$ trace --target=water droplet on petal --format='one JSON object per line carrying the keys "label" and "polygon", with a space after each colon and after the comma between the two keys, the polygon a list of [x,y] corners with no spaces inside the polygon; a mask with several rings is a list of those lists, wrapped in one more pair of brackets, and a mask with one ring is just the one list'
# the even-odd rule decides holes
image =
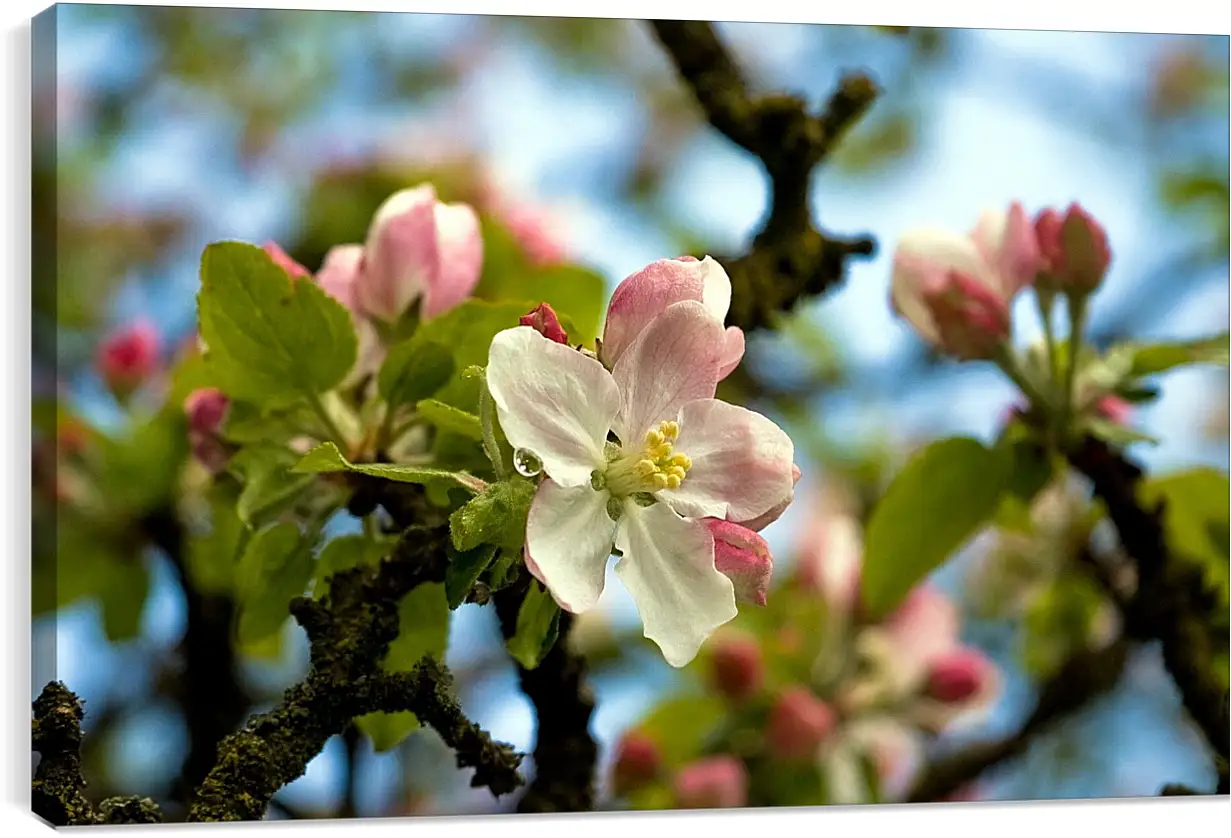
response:
{"label": "water droplet on petal", "polygon": [[537,475],[541,472],[543,467],[540,459],[532,452],[527,449],[519,448],[514,451],[513,460],[513,464],[516,471],[521,475],[525,477],[532,477]]}

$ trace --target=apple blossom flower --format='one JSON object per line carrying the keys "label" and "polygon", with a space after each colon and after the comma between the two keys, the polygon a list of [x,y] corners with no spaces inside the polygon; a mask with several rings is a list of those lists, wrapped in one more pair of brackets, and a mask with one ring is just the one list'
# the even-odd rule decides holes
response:
{"label": "apple blossom flower", "polygon": [[[608,310],[601,342],[600,358],[608,368],[613,368],[643,330],[670,305],[687,300],[701,302],[708,313],[721,325],[725,322],[731,299],[731,284],[725,270],[709,256],[699,260],[689,255],[673,259],[661,259],[624,279],[614,291]],[[722,380],[739,364],[744,352],[744,334],[738,327],[730,326],[721,337],[722,348],[718,378]]]}
{"label": "apple blossom flower", "polygon": [[468,204],[439,202],[432,184],[423,184],[414,188],[400,191],[389,197],[378,209],[371,223],[363,249],[363,261],[356,280],[357,298],[364,311],[374,318],[388,322],[396,321],[414,301],[422,298],[421,317],[430,319],[452,308],[468,297],[478,282],[483,258],[483,247],[478,216]]}
{"label": "apple blossom flower", "polygon": [[147,381],[157,370],[159,363],[160,339],[157,329],[148,321],[140,320],[108,336],[100,345],[96,363],[102,379],[117,397],[125,398]]}
{"label": "apple blossom flower", "polygon": [[[882,800],[886,801],[899,800],[905,795],[915,771],[923,758],[924,746],[920,734],[898,717],[882,713],[877,713],[842,722],[818,749],[817,767],[825,778],[829,804],[862,804]],[[865,764],[872,767],[877,789],[868,788],[868,772],[863,769]]]}
{"label": "apple blossom flower", "polygon": [[680,769],[673,783],[677,807],[682,808],[738,808],[746,805],[749,781],[748,771],[740,760],[730,755],[719,755],[698,760]]}
{"label": "apple blossom flower", "polygon": [[519,325],[530,326],[554,342],[562,344],[567,344],[567,333],[563,328],[555,311],[548,303],[543,302],[519,319]]}
{"label": "apple blossom flower", "polygon": [[973,232],[965,236],[944,229],[920,228],[907,232],[898,244],[894,259],[891,300],[895,313],[907,320],[924,339],[952,356],[966,360],[991,358],[1011,333],[1010,303],[1019,290],[1033,282],[1042,264],[1034,228],[1020,204],[1014,202],[1007,213],[984,212]]}
{"label": "apple blossom flower", "polygon": [[770,711],[765,733],[766,742],[769,752],[780,759],[797,760],[815,756],[818,746],[828,738],[835,729],[837,718],[832,708],[816,696],[807,687],[798,686],[787,689],[777,700]]}
{"label": "apple blossom flower", "polygon": [[754,638],[742,635],[730,635],[715,641],[710,658],[710,678],[715,689],[721,694],[736,701],[742,701],[759,692],[764,680],[764,663],[760,645]]}
{"label": "apple blossom flower", "polygon": [[536,492],[527,520],[526,563],[564,609],[578,614],[594,606],[603,590],[606,562],[614,547],[621,556],[615,570],[639,609],[646,637],[654,641],[672,666],[688,664],[708,635],[737,614],[734,583],[716,567],[714,535],[702,519],[751,520],[778,506],[793,490],[793,444],[769,418],[713,398],[724,354],[723,328],[700,301],[687,300],[669,306],[643,328],[609,372],[598,360],[521,325],[496,334],[490,347],[487,380],[502,428],[512,447],[534,453],[546,474]]}
{"label": "apple blossom flower", "polygon": [[858,601],[862,562],[862,532],[860,522],[852,516],[844,513],[816,515],[802,532],[798,554],[797,576],[803,587],[820,593],[834,611],[845,614],[854,610]]}

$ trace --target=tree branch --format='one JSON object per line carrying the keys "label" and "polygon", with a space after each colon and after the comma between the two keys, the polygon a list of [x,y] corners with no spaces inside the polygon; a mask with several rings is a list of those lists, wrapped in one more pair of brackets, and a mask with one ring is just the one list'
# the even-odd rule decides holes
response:
{"label": "tree branch", "polygon": [[846,132],[871,106],[879,92],[873,80],[861,73],[846,74],[819,115],[810,114],[803,98],[782,94],[752,95],[737,65],[708,22],[654,20],[649,23],[704,112],[707,121],[731,140],[760,159],[769,176],[771,188],[770,210],[746,255],[722,260],[734,288],[728,322],[747,331],[770,328],[779,312],[791,309],[802,297],[820,295],[843,280],[848,257],[874,255],[876,242],[868,235],[847,239],[828,235],[812,225],[809,203],[810,176]]}
{"label": "tree branch", "polygon": [[1102,650],[1078,653],[1065,663],[1057,673],[1041,686],[1035,708],[1016,733],[997,740],[978,743],[958,752],[936,760],[919,773],[908,796],[908,802],[931,802],[944,800],[994,766],[1024,754],[1035,740],[1112,688],[1118,681],[1124,667],[1128,644],[1121,640]]}
{"label": "tree branch", "polygon": [[1162,503],[1150,510],[1143,507],[1136,492],[1144,474],[1139,467],[1101,441],[1089,437],[1068,454],[1070,462],[1092,482],[1095,495],[1104,502],[1124,549],[1137,566],[1137,584],[1134,594],[1123,607],[1127,632],[1136,638],[1161,640],[1164,663],[1181,694],[1185,708],[1225,767],[1231,731],[1228,721],[1228,696],[1217,675],[1213,659],[1212,639],[1207,626],[1213,601],[1200,568],[1168,553],[1162,525]]}
{"label": "tree branch", "polygon": [[[521,689],[534,705],[536,713],[535,777],[516,808],[519,812],[530,813],[586,811],[593,809],[595,800],[594,777],[597,760],[597,746],[589,731],[589,723],[594,710],[594,697],[585,680],[586,661],[569,650],[567,637],[572,623],[572,615],[561,612],[557,642],[534,670],[517,665]],[[528,572],[517,584],[499,591],[493,597],[505,638],[515,634],[519,608],[530,580]]]}
{"label": "tree branch", "polygon": [[76,825],[153,823],[163,820],[158,806],[149,798],[115,797],[101,801],[97,813],[84,794],[86,783],[82,774],[80,751],[84,710],[78,697],[59,681],[47,684],[33,704],[33,747],[41,756],[32,784],[32,811],[55,826]]}
{"label": "tree branch", "polygon": [[291,612],[307,632],[311,646],[311,668],[307,679],[286,691],[279,708],[251,719],[244,729],[222,741],[218,761],[200,789],[189,813],[189,821],[259,820],[274,792],[300,776],[331,736],[341,733],[354,717],[372,712],[412,711],[456,751],[458,768],[476,768],[471,786],[487,786],[496,797],[514,790],[523,782],[517,771],[522,756],[466,719],[452,693],[452,677],[444,666],[426,657],[410,672],[392,674],[381,671],[380,664],[399,631],[398,603],[405,594],[420,584],[444,580],[446,528],[410,527],[389,556],[376,566],[363,566],[339,572],[330,579],[329,593],[320,600],[299,597],[291,603]]}

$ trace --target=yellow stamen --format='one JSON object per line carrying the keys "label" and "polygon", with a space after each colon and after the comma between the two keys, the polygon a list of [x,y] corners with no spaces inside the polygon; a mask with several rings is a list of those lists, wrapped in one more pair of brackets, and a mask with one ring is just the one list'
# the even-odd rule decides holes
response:
{"label": "yellow stamen", "polygon": [[[670,489],[675,489],[679,488],[682,482],[682,477],[672,472],[665,477],[666,483],[665,488]],[[656,475],[657,477],[662,475]]]}
{"label": "yellow stamen", "polygon": [[671,478],[660,472],[655,474],[649,479],[655,490],[661,490],[669,487]]}

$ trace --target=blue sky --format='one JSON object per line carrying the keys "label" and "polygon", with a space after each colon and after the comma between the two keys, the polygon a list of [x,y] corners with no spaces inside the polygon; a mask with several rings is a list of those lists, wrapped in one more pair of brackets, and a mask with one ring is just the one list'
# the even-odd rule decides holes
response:
{"label": "blue sky", "polygon": [[[1011,90],[970,71],[943,79],[930,106],[937,129],[912,161],[866,181],[822,173],[813,197],[827,230],[875,233],[881,244],[876,259],[855,264],[847,283],[815,309],[857,366],[889,363],[915,340],[886,306],[892,245],[905,230],[921,223],[968,229],[982,209],[1021,199],[1030,209],[1079,199],[1108,227],[1115,252],[1113,268],[1095,308],[1131,292],[1133,276],[1155,257],[1159,235],[1184,233],[1160,218],[1151,199],[1150,169],[1140,148],[1115,149],[1024,104]],[[620,79],[562,79],[536,45],[508,40],[487,56],[468,93],[475,140],[518,193],[552,206],[568,220],[567,241],[613,282],[668,252],[671,243],[643,218],[611,200],[618,174],[632,163],[647,111]],[[152,108],[106,176],[106,193],[124,202],[190,201],[199,213],[201,243],[224,236],[259,241],[285,232],[300,184],[277,177],[252,177],[213,149],[238,126],[222,124],[208,109],[179,109],[173,118]],[[746,243],[766,207],[766,182],[755,161],[711,131],[701,133],[668,182],[666,200],[672,211],[725,250]],[[836,433],[860,434],[870,414],[898,432],[989,434],[1013,391],[989,370],[970,370],[924,393],[888,394],[873,404],[836,401],[823,418]],[[106,645],[90,606],[59,617],[57,675],[89,699],[115,690],[117,671],[140,672],[153,647],[179,635],[184,620],[171,581],[159,565],[141,642],[121,650]],[[959,66],[977,67],[982,56],[1016,55],[1065,66],[1091,87],[1119,93],[1138,89],[1143,78],[1140,55],[1158,36],[1012,31],[978,32]],[[1118,773],[1075,793],[1149,793],[1164,780],[1200,782],[1200,766],[1169,727],[1140,722],[1159,717],[1141,702],[1128,701],[1110,709],[1111,740],[1125,743]],[[1168,377],[1162,402],[1142,413],[1140,423],[1165,441],[1138,454],[1154,468],[1210,461],[1225,467],[1225,449],[1203,444],[1191,430],[1217,372],[1198,370]],[[767,85],[799,87],[817,101],[831,85],[837,68],[817,63],[803,28],[768,24],[723,25],[734,47]],[[367,77],[358,60],[342,89],[310,123],[300,142],[322,137],[339,148],[365,148],[430,115],[407,107],[374,110],[362,94]],[[145,59],[120,27],[86,27],[68,9],[61,15],[60,72],[67,83],[105,84]],[[155,710],[136,718],[122,758],[134,790],[155,779],[184,736],[170,713]],[[648,706],[668,681],[664,665],[639,678],[599,682],[595,732],[606,743]],[[470,713],[499,737],[529,750],[534,721],[508,670],[474,698]],[[117,320],[141,311],[171,325],[192,323],[197,246],[155,294],[136,288],[119,301]],[[1208,285],[1154,326],[1158,337],[1191,337],[1227,327],[1226,269],[1218,270]],[[434,51],[467,32],[467,19],[433,15],[389,15],[381,36],[407,50]],[[340,754],[335,742],[288,792],[288,799],[319,802],[336,793]],[[488,616],[467,607],[457,618],[449,657],[454,665],[492,631]],[[800,513],[794,509],[765,534],[785,565]],[[612,577],[603,601],[617,622],[636,618],[629,599]],[[1019,341],[1035,340],[1040,332],[1024,299],[1016,317]],[[1175,701],[1155,669],[1141,692]],[[364,770],[389,779],[393,762],[369,758]],[[670,70],[647,38],[644,60]],[[342,43],[336,48],[357,54],[362,45]]]}

